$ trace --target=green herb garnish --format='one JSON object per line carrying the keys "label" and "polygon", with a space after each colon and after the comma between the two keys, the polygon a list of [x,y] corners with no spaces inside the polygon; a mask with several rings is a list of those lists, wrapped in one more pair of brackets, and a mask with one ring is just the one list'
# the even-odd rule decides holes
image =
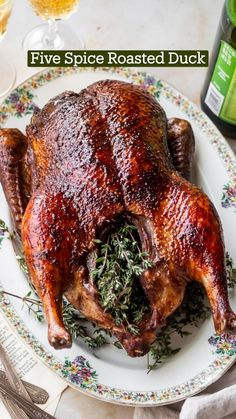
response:
{"label": "green herb garnish", "polygon": [[[71,304],[70,305],[65,299],[63,302],[63,310],[62,308],[63,320],[65,326],[71,335],[75,339],[80,338],[86,343],[88,347],[95,349],[100,347],[107,343],[104,336],[100,328],[94,328],[90,336],[87,328],[83,325],[81,325],[81,321],[86,321],[85,317],[79,313],[79,311],[75,310]],[[1,293],[20,299],[22,301],[23,305],[27,307],[29,314],[33,314],[36,318],[40,322],[44,321],[44,317],[43,308],[42,302],[37,298],[32,297],[32,291],[29,291],[25,296],[21,297],[15,294],[5,291],[1,291]]]}
{"label": "green herb garnish", "polygon": [[[29,275],[29,271],[28,267],[26,263],[25,257],[22,255],[17,255],[16,258],[22,271],[28,276]],[[30,281],[30,285],[32,284]]]}
{"label": "green herb garnish", "polygon": [[149,305],[146,297],[140,284],[139,279],[143,272],[154,264],[147,259],[147,254],[141,251],[135,236],[137,232],[136,228],[132,225],[125,224],[117,229],[108,236],[106,244],[96,239],[96,243],[100,245],[95,268],[92,273],[94,279],[98,288],[100,303],[103,308],[113,316],[116,325],[124,324],[131,333],[135,334],[139,333],[138,323],[149,309]]}
{"label": "green herb garnish", "polygon": [[227,281],[228,289],[233,289],[236,285],[236,270],[233,265],[233,261],[230,257],[227,251],[226,253],[226,265]]}
{"label": "green herb garnish", "polygon": [[2,242],[4,239],[7,233],[9,236],[9,232],[8,228],[3,220],[0,219],[0,248],[2,243]]}
{"label": "green herb garnish", "polygon": [[151,347],[150,351],[150,355],[148,358],[148,372],[154,369],[172,355],[176,354],[182,348],[173,348],[172,339],[176,334],[182,337],[190,335],[192,333],[187,328],[187,326],[198,326],[206,319],[210,316],[210,309],[205,297],[205,292],[202,286],[196,282],[192,282],[187,285],[185,296],[182,305],[176,310],[174,314],[169,317],[165,326],[158,331],[156,340]]}

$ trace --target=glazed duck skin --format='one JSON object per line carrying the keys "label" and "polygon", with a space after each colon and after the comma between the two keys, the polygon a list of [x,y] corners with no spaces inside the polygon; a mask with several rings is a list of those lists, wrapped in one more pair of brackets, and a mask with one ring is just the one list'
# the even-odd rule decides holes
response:
{"label": "glazed duck skin", "polygon": [[[48,335],[50,343],[56,348],[71,346],[71,338],[64,326],[62,318],[62,296],[64,292],[70,302],[97,325],[112,332],[120,341],[131,357],[145,354],[156,337],[156,331],[182,302],[187,281],[194,280],[203,284],[208,296],[217,333],[235,328],[235,316],[228,303],[223,238],[219,218],[213,205],[204,193],[180,175],[189,176],[194,143],[191,128],[187,122],[175,119],[168,123],[164,111],[154,98],[137,86],[119,81],[109,80],[95,83],[79,93],[66,92],[51,100],[41,111],[37,110],[27,128],[27,149],[25,156],[31,163],[31,174],[27,188],[26,170],[18,174],[19,161],[15,159],[13,164],[7,157],[1,165],[1,173],[9,173],[8,177],[1,175],[3,187],[14,217],[18,213],[12,198],[10,166],[14,166],[16,185],[21,185],[20,191],[30,191],[30,198],[23,217],[21,231],[23,247],[32,280],[42,300],[48,323]],[[109,227],[120,215],[127,216],[137,226],[143,250],[148,252],[155,266],[144,273],[140,280],[150,305],[150,313],[139,323],[140,333],[137,337],[129,333],[124,325],[117,326],[109,313],[105,312],[99,304],[98,293],[90,273],[89,256],[95,249],[94,240],[103,229]],[[6,157],[10,154],[5,141],[12,133],[1,130],[0,154]],[[14,190],[18,197],[22,194],[18,189]],[[189,157],[189,166],[184,155]],[[14,156],[13,148],[10,153]]]}

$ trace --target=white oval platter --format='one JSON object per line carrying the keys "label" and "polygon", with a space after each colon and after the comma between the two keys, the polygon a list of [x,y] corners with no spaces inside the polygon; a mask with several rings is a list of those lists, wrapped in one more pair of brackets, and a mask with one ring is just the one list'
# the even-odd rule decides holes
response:
{"label": "white oval platter", "polygon": [[[1,295],[0,309],[15,331],[44,363],[75,388],[89,395],[111,402],[132,405],[151,406],[172,403],[193,395],[201,391],[219,378],[234,363],[236,352],[236,340],[232,337],[223,336],[219,338],[215,337],[212,319],[206,320],[199,329],[194,329],[192,334],[181,341],[181,351],[148,375],[146,357],[133,359],[128,357],[124,351],[109,345],[94,352],[80,342],[74,342],[72,349],[56,351],[48,344],[46,324],[39,322],[23,308],[21,300]],[[226,248],[232,258],[236,262],[235,236],[236,232],[236,161],[233,153],[220,133],[203,113],[185,97],[165,82],[145,73],[139,73],[125,69],[58,68],[44,71],[32,77],[11,92],[0,107],[0,126],[5,127],[16,127],[24,132],[35,105],[41,107],[52,97],[65,90],[78,91],[95,81],[108,78],[124,80],[139,84],[157,97],[169,117],[175,116],[185,118],[191,122],[196,137],[196,150],[194,168],[194,180],[210,197],[218,210],[223,226]],[[26,278],[20,269],[10,240],[4,239],[0,250],[1,284],[4,290],[22,296],[26,295],[30,288]],[[10,221],[8,209],[3,192],[0,189],[0,217],[10,228]],[[236,310],[236,296],[231,294],[231,304]],[[212,336],[211,345],[208,339]]]}

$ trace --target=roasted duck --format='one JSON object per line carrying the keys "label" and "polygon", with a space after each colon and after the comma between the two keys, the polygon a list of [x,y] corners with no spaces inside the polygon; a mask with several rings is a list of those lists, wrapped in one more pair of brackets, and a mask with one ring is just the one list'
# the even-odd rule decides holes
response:
{"label": "roasted duck", "polygon": [[[223,237],[220,221],[213,204],[203,192],[188,181],[194,144],[191,127],[185,120],[173,119],[167,122],[165,113],[154,97],[136,85],[112,80],[98,81],[79,93],[65,92],[51,100],[40,110],[35,111],[25,136],[15,129],[1,129],[0,134],[0,174],[2,184],[17,230],[21,235],[23,248],[32,280],[42,300],[48,323],[48,339],[53,348],[71,347],[71,337],[64,326],[62,316],[62,294],[89,319],[99,326],[112,332],[119,340],[130,356],[140,356],[147,353],[156,336],[157,330],[182,302],[187,282],[193,280],[200,282],[205,287],[211,307],[216,330],[219,334],[236,326],[236,318],[228,303]],[[121,215],[128,218],[137,227],[143,250],[147,252],[154,265],[143,274],[140,281],[150,305],[150,310],[139,323],[140,332],[137,336],[130,333],[124,325],[117,326],[109,313],[104,311],[99,302],[97,288],[90,273],[92,256],[96,246],[95,240]]]}

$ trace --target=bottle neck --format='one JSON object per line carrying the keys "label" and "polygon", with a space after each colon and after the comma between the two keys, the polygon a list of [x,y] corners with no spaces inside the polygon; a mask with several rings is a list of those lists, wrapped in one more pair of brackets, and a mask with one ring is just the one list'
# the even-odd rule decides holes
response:
{"label": "bottle neck", "polygon": [[228,16],[232,24],[236,27],[236,0],[226,0],[226,8]]}

